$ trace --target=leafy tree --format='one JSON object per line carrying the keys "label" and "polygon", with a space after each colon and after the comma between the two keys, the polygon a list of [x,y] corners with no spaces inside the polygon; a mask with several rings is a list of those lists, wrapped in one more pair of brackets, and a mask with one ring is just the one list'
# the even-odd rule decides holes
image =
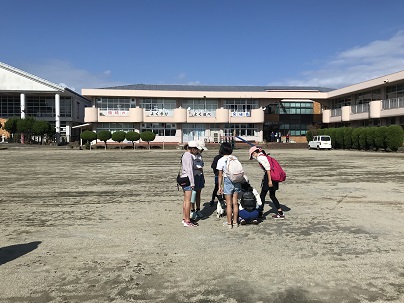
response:
{"label": "leafy tree", "polygon": [[138,132],[130,131],[126,133],[126,138],[128,141],[132,141],[133,149],[135,148],[135,141],[138,141],[140,138],[140,134]]}
{"label": "leafy tree", "polygon": [[399,125],[391,125],[389,126],[388,126],[385,133],[386,135],[386,144],[387,148],[389,148],[394,151],[397,151],[399,147],[403,145],[404,136],[404,132],[401,126]]}
{"label": "leafy tree", "polygon": [[43,142],[43,136],[50,133],[52,128],[53,128],[51,124],[49,122],[41,120],[38,120],[34,122],[32,126],[32,131],[33,135],[40,136],[41,138],[41,145]]}
{"label": "leafy tree", "polygon": [[35,118],[29,116],[23,119],[19,119],[17,122],[17,130],[20,134],[21,132],[21,141],[23,142],[25,137],[28,138],[28,141],[31,141],[31,136],[33,132],[32,128],[35,121],[36,121]]}
{"label": "leafy tree", "polygon": [[97,133],[97,137],[99,140],[104,142],[105,144],[105,151],[107,148],[107,142],[110,138],[111,140],[112,135],[110,131],[106,130],[103,130]]}
{"label": "leafy tree", "polygon": [[10,117],[4,124],[3,129],[7,131],[10,135],[13,139],[17,132],[17,122],[22,118],[18,117]]}
{"label": "leafy tree", "polygon": [[148,149],[150,149],[150,141],[153,141],[155,139],[156,135],[156,134],[151,131],[145,131],[140,134],[140,138],[144,141],[148,142]]}
{"label": "leafy tree", "polygon": [[95,132],[88,130],[86,130],[80,134],[80,138],[84,141],[87,146],[87,143],[90,147],[91,150],[91,147],[90,142],[97,139],[97,134]]}
{"label": "leafy tree", "polygon": [[[112,138],[113,141],[121,143],[121,142],[125,140],[126,133],[123,131],[117,131],[113,133],[111,138]],[[120,148],[121,150],[121,145],[119,146]]]}

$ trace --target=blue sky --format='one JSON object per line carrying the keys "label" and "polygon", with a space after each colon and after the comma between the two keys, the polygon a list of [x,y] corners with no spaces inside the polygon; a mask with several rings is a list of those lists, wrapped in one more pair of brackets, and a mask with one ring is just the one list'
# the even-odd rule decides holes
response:
{"label": "blue sky", "polygon": [[400,0],[303,0],[258,0],[254,1],[226,0],[206,0],[202,1],[184,0],[68,0],[36,0],[0,0],[0,36],[2,41],[0,48],[0,61],[54,82],[64,84],[80,93],[82,88],[93,88],[140,83],[154,84],[233,85],[296,85],[338,88],[399,71],[404,69],[404,1]]}

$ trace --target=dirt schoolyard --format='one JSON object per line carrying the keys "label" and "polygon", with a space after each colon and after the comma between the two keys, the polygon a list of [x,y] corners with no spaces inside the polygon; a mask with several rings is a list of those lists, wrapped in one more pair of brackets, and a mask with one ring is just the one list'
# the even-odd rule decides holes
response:
{"label": "dirt schoolyard", "polygon": [[[216,219],[215,208],[208,207],[213,186],[213,174],[209,166],[218,149],[204,151],[206,186],[202,193],[204,219],[197,228],[182,227],[182,192],[177,190],[175,180],[182,150],[80,150],[24,147],[0,150],[2,176],[0,202],[0,302],[232,302],[296,302],[301,303],[324,302],[404,302],[404,154],[350,151],[321,151],[301,149],[267,149],[281,164],[289,175],[276,195],[285,209],[286,221],[271,220],[272,208],[265,205],[266,219],[256,226],[247,225],[230,230],[222,226],[223,219]],[[247,148],[235,150],[252,184],[258,190],[263,173],[255,161],[248,161]]]}

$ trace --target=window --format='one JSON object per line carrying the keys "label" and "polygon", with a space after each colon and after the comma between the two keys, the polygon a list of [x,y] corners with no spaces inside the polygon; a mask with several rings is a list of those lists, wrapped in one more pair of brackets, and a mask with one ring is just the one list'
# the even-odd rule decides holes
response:
{"label": "window", "polygon": [[148,116],[173,116],[174,114],[174,110],[176,107],[176,100],[164,99],[159,99],[152,98],[148,99],[144,99],[140,100],[140,107],[145,109],[147,117]]}
{"label": "window", "polygon": [[119,123],[106,122],[102,123],[98,123],[97,126],[97,131],[103,130],[107,130],[112,132],[111,133],[118,131],[123,131],[127,132],[130,131],[134,131],[134,127],[133,123]]}
{"label": "window", "polygon": [[205,99],[188,99],[184,101],[183,101],[182,105],[183,107],[188,109],[189,107],[189,114],[192,118],[193,116],[198,117],[216,117],[216,109],[218,108],[218,104],[217,100],[210,100],[203,98]]}
{"label": "window", "polygon": [[107,97],[101,97],[96,99],[96,106],[101,110],[107,111],[108,110],[129,111],[130,108],[135,108],[136,106],[136,100],[132,98]]}
{"label": "window", "polygon": [[21,116],[20,97],[18,96],[0,96],[0,116],[6,118],[15,116],[19,117]]}
{"label": "window", "polygon": [[147,131],[151,131],[160,136],[175,136],[176,134],[176,128],[175,124],[169,123],[142,123],[141,126],[141,132]]}
{"label": "window", "polygon": [[225,124],[224,128],[224,132],[225,136],[234,136],[232,135],[239,136],[258,136],[258,130],[256,125],[251,123],[247,123],[249,124]]}
{"label": "window", "polygon": [[313,102],[280,102],[279,105],[280,109],[279,113],[282,114],[312,114],[314,113],[313,108]]}
{"label": "window", "polygon": [[251,110],[253,109],[257,109],[259,104],[258,100],[252,99],[233,99],[229,100],[225,100],[225,108],[230,110],[232,116],[251,116]]}

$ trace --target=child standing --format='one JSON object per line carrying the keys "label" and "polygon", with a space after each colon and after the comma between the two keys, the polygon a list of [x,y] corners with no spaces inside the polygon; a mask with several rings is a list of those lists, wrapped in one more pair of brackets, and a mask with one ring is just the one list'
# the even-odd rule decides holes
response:
{"label": "child standing", "polygon": [[223,156],[219,150],[219,154],[215,156],[212,162],[211,167],[215,176],[214,179],[214,184],[215,186],[212,192],[211,200],[210,202],[210,206],[213,207],[216,199],[219,187],[218,184],[218,178],[219,172],[217,169],[217,163],[219,159]]}
{"label": "child standing", "polygon": [[277,214],[273,215],[272,218],[277,219],[286,219],[278,200],[276,197],[276,192],[279,188],[279,182],[273,181],[270,174],[271,167],[266,154],[264,150],[256,146],[254,146],[249,149],[250,160],[254,159],[257,160],[260,166],[264,170],[264,174],[261,186],[262,186],[260,195],[262,203],[262,207],[260,211],[260,217],[264,216],[263,215],[263,207],[265,203],[265,198],[269,190],[269,196],[274,204],[277,210]]}
{"label": "child standing", "polygon": [[219,194],[224,194],[226,201],[226,209],[227,221],[223,225],[233,229],[233,225],[238,226],[238,193],[240,192],[241,184],[232,182],[229,177],[229,173],[227,170],[227,162],[229,157],[233,151],[231,144],[227,142],[223,142],[220,148],[220,153],[224,155],[219,159],[217,164],[218,176],[218,182]]}

